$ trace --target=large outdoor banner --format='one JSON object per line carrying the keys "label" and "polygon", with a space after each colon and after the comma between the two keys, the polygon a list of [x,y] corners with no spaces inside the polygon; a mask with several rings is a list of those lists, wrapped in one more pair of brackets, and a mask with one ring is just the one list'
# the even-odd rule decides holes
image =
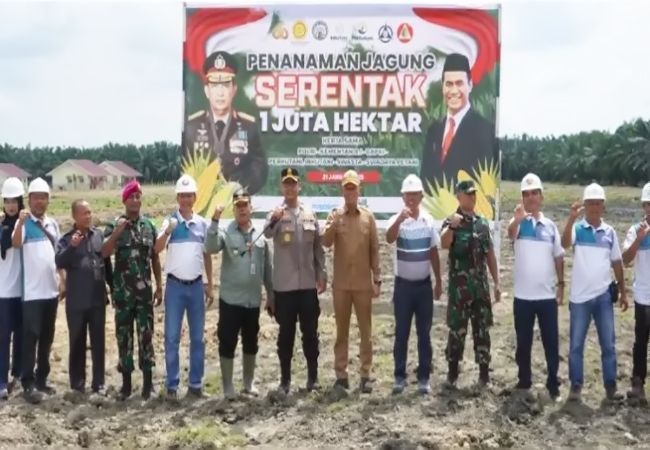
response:
{"label": "large outdoor banner", "polygon": [[473,179],[477,187],[477,211],[493,220],[498,213],[499,151],[496,136],[496,116],[499,87],[499,9],[424,8],[407,6],[287,6],[248,8],[186,8],[186,32],[184,48],[184,70],[185,120],[182,147],[183,170],[196,178],[199,186],[197,209],[208,217],[219,203],[228,203],[235,186],[244,185],[254,196],[254,205],[258,211],[268,211],[282,202],[279,194],[280,172],[285,166],[298,170],[302,181],[301,196],[320,214],[341,204],[340,180],[347,169],[357,170],[362,178],[362,202],[378,214],[399,212],[403,206],[400,191],[402,180],[411,172],[420,176],[425,186],[424,207],[439,221],[456,211],[455,183]]}

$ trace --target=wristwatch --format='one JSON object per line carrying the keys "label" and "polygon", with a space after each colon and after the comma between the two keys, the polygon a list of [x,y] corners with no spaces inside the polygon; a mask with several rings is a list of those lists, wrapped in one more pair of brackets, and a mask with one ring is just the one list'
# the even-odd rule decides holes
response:
{"label": "wristwatch", "polygon": [[378,286],[381,286],[382,282],[381,280],[376,280],[378,281],[374,281],[374,284]]}

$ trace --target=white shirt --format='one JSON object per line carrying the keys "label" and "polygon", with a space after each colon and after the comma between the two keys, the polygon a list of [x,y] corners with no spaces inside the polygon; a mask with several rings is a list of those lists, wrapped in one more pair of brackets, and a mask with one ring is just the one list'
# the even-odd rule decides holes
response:
{"label": "white shirt", "polygon": [[622,260],[622,255],[616,232],[611,226],[603,222],[595,229],[584,220],[574,224],[572,232],[572,242],[574,254],[571,282],[571,292],[570,301],[574,303],[583,303],[591,300],[603,294],[607,291],[612,280],[611,275],[611,263]]}
{"label": "white shirt", "polygon": [[17,298],[22,297],[22,263],[20,259],[20,251],[11,248],[8,249],[4,260],[0,257],[0,299]]}
{"label": "white shirt", "polygon": [[[57,271],[55,263],[55,253],[54,246],[37,223],[37,219],[32,216],[25,223],[22,228],[22,254],[24,271],[23,282],[24,301],[54,299],[59,297]],[[42,222],[44,228],[54,239],[56,244],[60,238],[60,231],[57,222],[52,218],[45,216]]]}
{"label": "white shirt", "polygon": [[444,129],[443,140],[446,135],[450,127],[450,123],[449,119],[453,117],[454,123],[454,137],[459,127],[461,122],[466,115],[469,110],[471,106],[469,100],[466,105],[454,115],[451,115],[449,111],[447,112],[447,116]]}
{"label": "white shirt", "polygon": [[168,227],[171,217],[175,218],[179,221],[169,237],[164,265],[164,270],[166,274],[170,274],[184,281],[190,281],[202,276],[204,267],[204,244],[208,226],[207,220],[198,215],[193,213],[192,217],[186,221],[179,212],[176,212],[164,220],[160,230],[159,236],[163,235]]}
{"label": "white shirt", "polygon": [[[440,246],[440,237],[435,226],[434,220],[430,214],[420,210],[419,214],[417,219],[412,218],[407,218],[400,226],[393,257],[394,257],[395,276],[409,280],[423,280],[430,276],[430,249]],[[387,228],[390,228],[398,218],[399,214],[395,214],[388,221]]]}
{"label": "white shirt", "polygon": [[[634,275],[633,292],[635,302],[642,305],[650,306],[650,235],[646,235],[646,237],[642,240],[634,259]],[[624,251],[630,248],[637,238],[637,231],[641,223],[637,223],[630,228],[626,236],[623,247]]]}
{"label": "white shirt", "polygon": [[[561,236],[555,223],[540,213],[539,221],[532,217],[526,218],[520,223],[516,238],[513,243],[514,251],[514,297],[523,300],[544,300],[555,299],[557,276],[555,266],[555,260],[563,256],[565,252],[561,245]],[[510,222],[514,221],[514,217]]]}

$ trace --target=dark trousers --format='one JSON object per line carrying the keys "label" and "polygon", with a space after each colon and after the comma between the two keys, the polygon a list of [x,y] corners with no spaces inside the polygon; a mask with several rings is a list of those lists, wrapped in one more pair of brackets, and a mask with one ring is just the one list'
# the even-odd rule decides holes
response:
{"label": "dark trousers", "polygon": [[641,305],[635,302],[635,341],[633,347],[633,377],[639,378],[644,385],[647,375],[647,364],[648,344],[650,336],[650,306]]}
{"label": "dark trousers", "polygon": [[413,318],[415,318],[415,325],[417,337],[418,360],[417,377],[419,381],[429,381],[432,365],[432,347],[430,334],[433,318],[433,291],[431,279],[411,281],[396,276],[393,294],[393,304],[395,320],[395,337],[393,349],[394,363],[394,377],[401,380],[406,379],[406,371],[408,351],[408,346]]}
{"label": "dark trousers", "polygon": [[20,297],[12,298],[0,299],[0,389],[7,387],[9,374],[13,377],[20,377],[22,367],[21,367],[23,331],[22,314],[22,301]]}
{"label": "dark trousers", "polygon": [[55,333],[55,327],[58,305],[57,298],[42,300],[23,301],[23,348],[21,382],[24,389],[34,387],[35,382],[39,385],[45,385],[50,372],[50,353]]}
{"label": "dark trousers", "polygon": [[307,363],[309,380],[316,380],[318,373],[319,341],[318,326],[320,314],[320,305],[316,289],[281,292],[275,291],[275,318],[279,326],[279,332],[277,342],[278,355],[280,363],[282,380],[287,383],[291,378],[291,367],[296,331],[296,323],[299,323],[302,339],[303,353]]}
{"label": "dark trousers", "polygon": [[96,306],[88,309],[76,311],[66,311],[69,339],[69,379],[71,388],[77,390],[84,390],[86,382],[86,347],[88,336],[90,340],[92,367],[92,377],[91,386],[94,391],[103,386],[105,381],[105,330],[106,310],[105,306]]}
{"label": "dark trousers", "polygon": [[219,342],[218,346],[219,356],[223,358],[230,359],[234,358],[239,336],[241,334],[243,353],[247,355],[256,355],[258,351],[258,335],[260,327],[259,323],[260,313],[260,307],[248,307],[231,305],[220,299],[219,302],[219,318],[217,330],[217,334]]}
{"label": "dark trousers", "polygon": [[558,309],[555,299],[543,300],[526,300],[514,298],[514,322],[517,340],[516,353],[516,361],[518,365],[518,370],[519,385],[524,388],[532,387],[531,356],[534,335],[535,320],[538,320],[539,328],[547,366],[547,376],[546,387],[550,390],[556,390],[558,386],[559,352]]}

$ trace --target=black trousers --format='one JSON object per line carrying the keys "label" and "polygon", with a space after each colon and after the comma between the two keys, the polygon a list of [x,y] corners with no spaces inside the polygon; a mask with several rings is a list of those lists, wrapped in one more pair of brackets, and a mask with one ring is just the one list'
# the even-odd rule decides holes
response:
{"label": "black trousers", "polygon": [[634,314],[635,316],[635,341],[633,347],[633,377],[639,378],[644,385],[647,375],[647,366],[648,344],[650,337],[650,306],[646,306],[635,302]]}
{"label": "black trousers", "polygon": [[88,336],[90,340],[92,367],[92,377],[91,386],[94,391],[100,388],[105,384],[105,330],[106,310],[105,306],[97,306],[86,309],[75,311],[66,310],[69,339],[69,380],[71,389],[84,390],[86,382],[86,345]]}
{"label": "black trousers", "polygon": [[50,354],[55,332],[55,327],[58,305],[57,298],[42,300],[23,301],[23,349],[21,383],[25,389],[34,387],[35,383],[39,385],[45,384],[50,372]]}
{"label": "black trousers", "polygon": [[231,305],[220,299],[219,302],[219,316],[217,334],[219,342],[218,346],[219,356],[223,358],[232,359],[234,358],[239,336],[241,333],[243,353],[249,355],[256,355],[258,351],[258,336],[260,327],[259,323],[260,313],[260,307],[250,308],[242,306]]}
{"label": "black trousers", "polygon": [[299,323],[302,339],[302,346],[307,365],[309,379],[316,380],[318,372],[319,342],[318,325],[320,314],[320,307],[316,289],[275,292],[275,319],[279,326],[279,332],[277,342],[277,350],[280,363],[282,380],[286,382],[291,379],[291,367],[296,331],[296,324]]}

